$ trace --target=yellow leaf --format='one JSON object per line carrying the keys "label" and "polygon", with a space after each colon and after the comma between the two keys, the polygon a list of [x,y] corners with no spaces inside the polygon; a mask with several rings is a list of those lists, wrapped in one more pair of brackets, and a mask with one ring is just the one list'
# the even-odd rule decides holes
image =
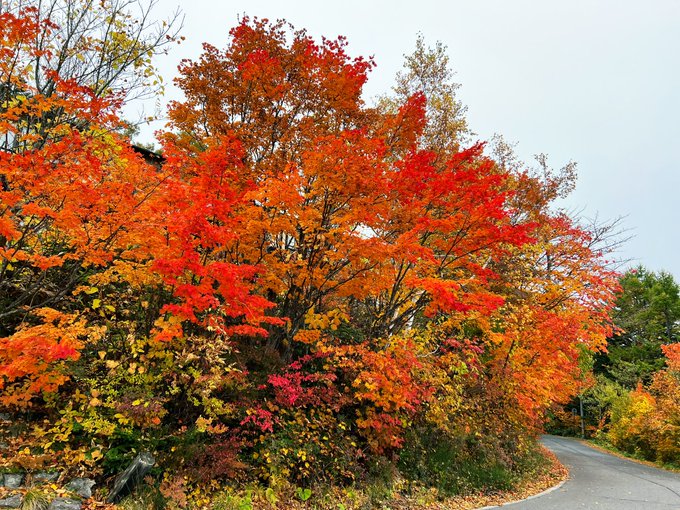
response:
{"label": "yellow leaf", "polygon": [[101,305],[101,300],[99,299],[94,299],[92,304],[92,308],[95,309],[99,308]]}

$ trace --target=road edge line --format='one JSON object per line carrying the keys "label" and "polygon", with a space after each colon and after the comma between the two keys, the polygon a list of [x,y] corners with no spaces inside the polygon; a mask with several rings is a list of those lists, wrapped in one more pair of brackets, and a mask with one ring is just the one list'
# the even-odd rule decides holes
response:
{"label": "road edge line", "polygon": [[474,510],[487,510],[501,508],[506,506],[541,497],[559,489],[570,479],[568,478],[563,480],[554,486],[547,489],[537,494],[518,500],[511,501],[500,504],[502,505],[487,506],[481,507]]}

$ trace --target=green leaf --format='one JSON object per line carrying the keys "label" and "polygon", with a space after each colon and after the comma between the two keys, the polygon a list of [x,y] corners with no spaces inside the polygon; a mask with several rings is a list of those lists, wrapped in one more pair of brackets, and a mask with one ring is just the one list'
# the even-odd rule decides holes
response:
{"label": "green leaf", "polygon": [[302,488],[298,487],[296,490],[296,494],[300,500],[304,502],[308,500],[311,496],[312,492],[311,489],[307,488]]}
{"label": "green leaf", "polygon": [[275,494],[274,490],[270,487],[271,488],[267,488],[265,492],[265,496],[267,500],[270,504],[275,505],[278,501],[278,499]]}

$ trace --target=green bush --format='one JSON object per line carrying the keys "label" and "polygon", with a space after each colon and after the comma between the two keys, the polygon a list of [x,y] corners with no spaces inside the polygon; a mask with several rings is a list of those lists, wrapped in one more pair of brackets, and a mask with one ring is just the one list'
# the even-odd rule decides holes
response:
{"label": "green bush", "polygon": [[436,489],[443,495],[456,495],[479,491],[492,492],[511,489],[523,473],[534,471],[545,465],[545,461],[537,448],[531,448],[525,452],[521,452],[509,442],[505,444],[498,440],[482,442],[471,436],[461,436],[452,438],[428,429],[419,429],[411,432],[408,436],[398,464],[401,473],[410,480]]}

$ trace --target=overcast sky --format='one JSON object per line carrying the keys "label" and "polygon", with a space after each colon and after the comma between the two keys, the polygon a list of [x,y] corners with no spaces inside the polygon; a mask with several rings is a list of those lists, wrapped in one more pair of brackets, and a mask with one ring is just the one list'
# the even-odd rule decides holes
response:
{"label": "overcast sky", "polygon": [[[607,219],[625,215],[624,224],[634,236],[619,254],[653,270],[666,269],[680,280],[680,196],[679,150],[680,146],[680,0],[559,0],[378,1],[364,0],[322,1],[227,0],[160,0],[155,12],[163,17],[179,6],[185,17],[182,33],[187,40],[157,62],[164,77],[174,77],[180,58],[199,58],[202,41],[224,48],[229,28],[237,23],[238,14],[287,20],[315,36],[347,36],[351,55],[374,56],[377,65],[366,88],[366,100],[389,90],[406,54],[412,52],[418,31],[431,44],[441,40],[446,46],[459,84],[459,97],[468,108],[468,122],[479,140],[487,140],[495,132],[518,144],[517,153],[527,162],[537,153],[547,153],[553,166],[559,167],[571,160],[578,162],[579,184],[565,206]],[[160,104],[181,96],[170,87]],[[150,141],[152,128],[142,131],[142,140]]]}

